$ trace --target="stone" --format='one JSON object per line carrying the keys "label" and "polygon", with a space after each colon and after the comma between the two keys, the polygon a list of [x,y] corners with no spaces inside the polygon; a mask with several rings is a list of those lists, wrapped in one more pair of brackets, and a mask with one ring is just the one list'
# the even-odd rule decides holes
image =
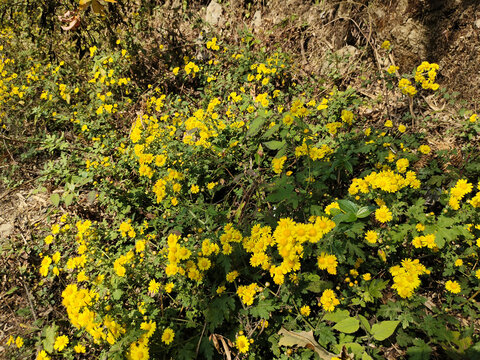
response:
{"label": "stone", "polygon": [[209,24],[213,26],[221,26],[223,23],[223,19],[222,17],[223,13],[223,9],[221,5],[216,1],[212,0],[209,5],[208,5],[206,10],[205,21]]}
{"label": "stone", "polygon": [[259,10],[257,10],[254,14],[252,22],[253,27],[255,30],[259,30],[261,26],[262,22],[262,18],[261,11]]}
{"label": "stone", "polygon": [[14,229],[14,225],[10,223],[0,224],[0,239],[5,239],[13,233]]}

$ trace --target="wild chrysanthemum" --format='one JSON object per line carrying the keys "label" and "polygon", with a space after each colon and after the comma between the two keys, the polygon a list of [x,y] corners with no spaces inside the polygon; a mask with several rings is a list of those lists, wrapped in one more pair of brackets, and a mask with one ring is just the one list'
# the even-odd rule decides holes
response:
{"label": "wild chrysanthemum", "polygon": [[54,349],[60,351],[61,351],[68,345],[69,341],[68,337],[65,335],[60,336],[56,337],[54,345]]}
{"label": "wild chrysanthemum", "polygon": [[387,206],[383,205],[380,208],[375,211],[375,217],[379,222],[384,223],[385,223],[392,220],[393,217],[391,212],[388,208]]}
{"label": "wild chrysanthemum", "polygon": [[237,337],[236,342],[236,346],[240,353],[247,353],[249,349],[249,341],[247,337],[243,335],[241,335]]}
{"label": "wild chrysanthemum", "polygon": [[454,294],[456,294],[460,293],[461,289],[461,288],[460,284],[456,281],[454,281],[448,280],[445,284],[445,286],[446,290]]}
{"label": "wild chrysanthemum", "polygon": [[169,345],[173,340],[175,335],[174,331],[170,328],[166,328],[163,333],[161,339],[166,345]]}

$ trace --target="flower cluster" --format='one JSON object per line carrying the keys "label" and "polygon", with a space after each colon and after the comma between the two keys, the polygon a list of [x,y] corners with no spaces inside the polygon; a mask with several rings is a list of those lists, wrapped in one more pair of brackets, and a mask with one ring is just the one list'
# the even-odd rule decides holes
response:
{"label": "flower cluster", "polygon": [[424,61],[417,68],[415,74],[415,81],[421,84],[422,88],[425,89],[438,90],[439,84],[435,83],[437,72],[439,68],[439,64],[431,63]]}
{"label": "flower cluster", "polygon": [[334,255],[329,254],[322,252],[320,256],[317,259],[318,266],[320,270],[327,270],[328,273],[333,275],[337,274],[337,266],[338,264],[337,257]]}
{"label": "flower cluster", "polygon": [[323,291],[322,295],[319,301],[319,306],[321,305],[325,311],[329,312],[333,312],[335,310],[335,306],[339,305],[340,303],[334,291],[330,289],[328,289]]}
{"label": "flower cluster", "polygon": [[450,189],[449,205],[455,210],[458,210],[460,206],[460,202],[466,194],[470,193],[473,189],[473,185],[470,183],[465,179],[460,179],[453,188]]}
{"label": "flower cluster", "polygon": [[414,290],[419,287],[421,283],[419,277],[421,275],[425,274],[429,274],[430,272],[425,266],[420,263],[418,259],[413,260],[409,259],[402,260],[401,266],[397,265],[390,268],[390,273],[392,274],[394,283],[391,287],[397,291],[400,297],[405,298],[409,298],[414,294]]}
{"label": "flower cluster", "polygon": [[[414,189],[420,188],[420,182],[417,178],[415,172],[411,171],[407,171],[404,178],[401,174],[397,174],[391,170],[385,170],[378,173],[374,171],[365,177],[364,179],[354,178],[349,188],[349,192],[351,195],[355,195],[359,193],[369,193],[371,188],[372,190],[379,189],[388,193],[394,193],[408,186]],[[400,170],[405,170],[408,165],[408,161],[400,164]]]}
{"label": "flower cluster", "polygon": [[258,290],[258,285],[255,283],[251,283],[253,284],[239,286],[237,290],[237,294],[243,303],[248,306],[253,304],[254,299],[256,294]]}
{"label": "flower cluster", "polygon": [[411,81],[407,79],[403,78],[399,81],[398,86],[400,90],[401,90],[403,94],[408,95],[411,97],[413,97],[417,92],[415,86],[413,86]]}
{"label": "flower cluster", "polygon": [[437,246],[435,240],[435,234],[427,234],[427,235],[415,237],[412,241],[412,246],[413,244],[415,248],[421,248],[426,247],[430,249],[435,249]]}

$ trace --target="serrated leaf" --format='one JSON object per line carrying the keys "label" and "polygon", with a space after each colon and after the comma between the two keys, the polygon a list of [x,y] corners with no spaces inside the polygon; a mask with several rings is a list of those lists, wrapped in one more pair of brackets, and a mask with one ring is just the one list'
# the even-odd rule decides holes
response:
{"label": "serrated leaf", "polygon": [[379,341],[382,341],[386,339],[392,335],[395,331],[400,321],[392,321],[388,320],[390,321],[383,321],[379,323],[374,324],[372,327],[372,331],[371,331],[374,338]]}
{"label": "serrated leaf", "polygon": [[264,145],[271,150],[278,150],[284,146],[286,144],[285,141],[281,141],[273,140],[271,141],[265,142]]}
{"label": "serrated leaf", "polygon": [[273,304],[273,300],[265,300],[256,305],[249,309],[249,311],[252,316],[267,319],[270,317],[270,313],[276,309],[276,308]]}
{"label": "serrated leaf", "polygon": [[286,346],[290,347],[292,346],[305,347],[309,349],[314,351],[322,360],[330,360],[331,358],[336,356],[336,354],[331,353],[326,350],[318,344],[314,338],[312,330],[308,332],[304,331],[297,332],[289,331],[283,328],[277,333],[280,335],[280,339],[278,343],[279,346]]}
{"label": "serrated leaf", "polygon": [[359,320],[355,318],[351,317],[342,320],[335,325],[334,324],[333,329],[344,333],[349,334],[356,332],[359,328]]}
{"label": "serrated leaf", "polygon": [[430,355],[433,349],[422,340],[418,339],[414,339],[414,343],[415,346],[410,347],[407,349],[407,353],[409,356],[409,360],[428,360],[430,359]]}
{"label": "serrated leaf", "polygon": [[60,195],[57,193],[55,193],[51,195],[50,200],[55,207],[58,207],[60,202]]}

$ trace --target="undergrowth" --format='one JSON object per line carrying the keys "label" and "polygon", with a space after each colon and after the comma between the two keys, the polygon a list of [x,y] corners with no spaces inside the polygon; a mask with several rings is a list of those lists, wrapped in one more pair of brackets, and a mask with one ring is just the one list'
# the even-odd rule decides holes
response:
{"label": "undergrowth", "polygon": [[[201,358],[266,358],[380,359],[396,348],[396,357],[470,359],[480,356],[478,313],[480,224],[480,198],[478,146],[468,141],[477,137],[480,125],[474,112],[464,109],[450,120],[463,128],[455,136],[469,160],[457,167],[452,162],[455,152],[429,147],[429,126],[419,115],[427,96],[446,97],[437,82],[438,65],[424,62],[409,74],[400,74],[392,63],[378,75],[403,112],[372,121],[362,117],[360,109],[377,106],[356,87],[320,87],[329,83],[315,76],[299,75],[289,54],[281,49],[269,52],[245,29],[237,45],[206,31],[202,44],[183,48],[181,58],[171,56],[179,50],[170,42],[155,44],[155,60],[137,58],[134,33],[117,31],[117,39],[99,37],[79,54],[63,49],[53,59],[33,50],[26,35],[6,26],[1,32],[1,138],[26,140],[10,155],[47,158],[37,192],[61,189],[51,194],[49,228],[37,230],[27,250],[36,259],[29,270],[37,304],[56,307],[54,313],[37,319],[25,332],[11,333],[6,341],[14,358],[184,359]],[[140,62],[149,60],[159,66],[155,79],[134,71]],[[385,42],[375,50],[386,60],[393,46]],[[66,42],[74,40],[70,35],[63,35]]]}

